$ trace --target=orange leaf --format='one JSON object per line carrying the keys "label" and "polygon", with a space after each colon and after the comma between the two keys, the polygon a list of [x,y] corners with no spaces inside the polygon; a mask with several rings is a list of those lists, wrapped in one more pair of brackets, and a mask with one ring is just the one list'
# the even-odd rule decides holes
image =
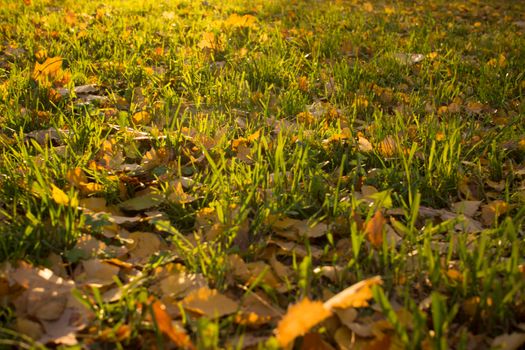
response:
{"label": "orange leaf", "polygon": [[378,151],[382,156],[387,157],[391,157],[395,154],[397,145],[397,143],[393,136],[387,136],[386,138],[381,141],[378,145]]}
{"label": "orange leaf", "polygon": [[278,324],[276,331],[276,337],[278,342],[281,347],[285,347],[292,343],[296,337],[303,335],[316,325],[331,316],[332,312],[324,307],[322,302],[318,301],[311,301],[307,297],[296,304],[291,306]]}
{"label": "orange leaf", "polygon": [[69,169],[66,174],[66,178],[70,184],[74,186],[79,187],[82,182],[86,182],[88,181],[87,177],[83,171],[80,167],[75,167],[77,168]]}
{"label": "orange leaf", "polygon": [[383,284],[380,276],[376,276],[359,282],[346,289],[334,296],[324,303],[324,307],[328,310],[332,310],[336,308],[342,309],[352,307],[356,308],[368,306],[368,302],[372,297],[372,293],[371,286]]}
{"label": "orange leaf", "polygon": [[152,305],[153,316],[159,331],[166,335],[177,346],[186,349],[195,349],[195,347],[192,343],[189,337],[184,333],[176,330],[173,326],[171,322],[171,318],[167,312],[164,304],[157,300]]}
{"label": "orange leaf", "polygon": [[375,248],[379,248],[382,244],[383,240],[383,229],[386,223],[386,220],[379,209],[366,225],[365,228],[365,232],[366,236],[369,241]]}

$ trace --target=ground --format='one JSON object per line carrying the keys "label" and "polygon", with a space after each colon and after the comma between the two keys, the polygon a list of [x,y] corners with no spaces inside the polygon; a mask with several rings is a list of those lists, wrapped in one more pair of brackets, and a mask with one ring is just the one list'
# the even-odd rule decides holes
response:
{"label": "ground", "polygon": [[16,348],[162,348],[431,349],[517,349],[525,345],[525,4],[518,1],[320,1],[240,0],[224,1],[112,0],[108,1],[0,0],[0,262],[0,346]]}

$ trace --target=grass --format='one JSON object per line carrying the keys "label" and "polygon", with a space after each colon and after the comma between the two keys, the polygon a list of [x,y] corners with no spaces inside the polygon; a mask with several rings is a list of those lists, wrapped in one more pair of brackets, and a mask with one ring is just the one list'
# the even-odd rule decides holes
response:
{"label": "grass", "polygon": [[[195,318],[157,287],[160,280],[180,269],[204,277],[207,285],[241,301],[255,291],[281,311],[302,298],[321,299],[365,278],[381,274],[385,285],[374,290],[375,307],[361,310],[358,320],[370,328],[381,316],[391,325],[382,331],[404,348],[489,348],[497,336],[523,331],[525,317],[524,280],[525,162],[525,41],[521,3],[512,1],[400,1],[393,4],[357,1],[130,1],[26,1],[0,0],[0,261],[27,261],[34,266],[46,266],[76,283],[75,297],[90,310],[90,322],[77,336],[84,346],[125,348],[169,346],[151,310],[152,299],[179,306],[183,315],[173,317],[201,349],[228,347],[233,336],[270,338],[276,319],[266,323],[257,331],[236,322],[234,316]],[[15,304],[9,266],[0,274],[2,305],[0,320],[5,345],[44,346],[23,335],[20,318],[40,322],[38,316],[25,313]],[[78,272],[84,261],[97,257],[123,260],[114,279],[97,288],[81,282]],[[76,243],[87,235],[115,249],[102,249],[90,257]],[[380,229],[379,242],[374,243],[365,229],[378,210],[387,219]],[[262,267],[249,279],[239,275],[233,256]],[[144,238],[145,249],[159,242],[148,254],[137,259],[136,232],[148,232],[158,238]],[[467,215],[454,215],[454,204],[477,200],[480,207]],[[328,324],[318,328],[324,340],[340,347],[344,346]],[[299,222],[327,224],[323,234],[310,236]],[[54,57],[62,58],[54,71],[49,66],[36,75],[34,66]],[[112,288],[120,288],[123,297],[108,301],[101,295]],[[89,93],[72,93],[74,87],[95,84]],[[116,216],[126,216],[128,221],[111,225]],[[377,338],[361,338],[366,349]],[[319,271],[338,270],[335,279]],[[272,340],[258,342],[261,348],[272,347]],[[283,249],[285,242],[297,244],[292,250]],[[83,180],[71,175],[74,169],[83,174]],[[276,219],[293,224],[279,228]],[[117,247],[128,249],[128,253],[116,254]],[[277,283],[267,278],[273,270]]]}

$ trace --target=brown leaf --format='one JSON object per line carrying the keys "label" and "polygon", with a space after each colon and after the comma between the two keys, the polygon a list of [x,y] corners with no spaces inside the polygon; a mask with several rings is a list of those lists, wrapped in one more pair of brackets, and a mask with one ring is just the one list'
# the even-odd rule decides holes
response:
{"label": "brown leaf", "polygon": [[481,202],[482,201],[462,201],[451,204],[455,213],[461,213],[469,217],[473,217],[477,212],[479,209]]}
{"label": "brown leaf", "polygon": [[84,284],[96,287],[100,287],[112,284],[116,281],[112,278],[117,275],[120,270],[120,268],[116,266],[103,262],[97,259],[92,259],[81,262],[84,269],[84,273],[82,276],[82,280]]}
{"label": "brown leaf", "polygon": [[484,224],[488,226],[493,225],[498,217],[505,213],[509,210],[509,204],[502,200],[494,200],[486,205],[482,206],[482,213],[481,217]]}
{"label": "brown leaf", "polygon": [[183,307],[188,310],[213,319],[228,315],[236,312],[238,308],[238,303],[215,290],[203,287],[189,294],[183,299],[182,304]]}
{"label": "brown leaf", "polygon": [[364,232],[368,240],[374,248],[380,248],[382,244],[383,240],[383,230],[386,224],[386,220],[379,209],[370,220],[366,223]]}
{"label": "brown leaf", "polygon": [[159,252],[162,246],[162,242],[157,234],[149,232],[141,232],[139,231],[128,234],[126,238],[132,239],[133,243],[128,246],[130,257],[137,260],[142,261],[146,261],[155,253]]}
{"label": "brown leaf", "polygon": [[35,340],[40,339],[44,333],[43,328],[41,324],[35,321],[22,317],[17,317],[16,321],[15,328],[19,333],[26,335]]}
{"label": "brown leaf", "polygon": [[490,347],[501,350],[516,350],[521,348],[525,343],[525,333],[514,332],[510,334],[503,334],[495,338]]}
{"label": "brown leaf", "polygon": [[324,341],[320,334],[318,333],[308,333],[304,336],[300,350],[334,350],[334,349],[331,345]]}
{"label": "brown leaf", "polygon": [[276,318],[282,315],[282,311],[278,308],[272,305],[270,300],[260,292],[257,293],[251,292],[243,298],[241,310],[235,319],[236,323],[251,326],[258,326],[269,323]]}
{"label": "brown leaf", "polygon": [[206,279],[200,274],[191,274],[184,271],[175,271],[174,273],[169,275],[160,282],[160,288],[163,294],[167,296],[176,297],[184,297],[192,290],[207,286]]}
{"label": "brown leaf", "polygon": [[318,301],[311,301],[307,297],[296,304],[291,306],[278,324],[276,331],[276,337],[278,342],[281,347],[286,347],[294,341],[296,337],[303,335],[316,325],[332,315],[331,311],[323,306],[323,303]]}
{"label": "brown leaf", "polygon": [[124,210],[133,211],[139,211],[152,208],[159,205],[163,203],[165,197],[160,194],[150,192],[145,194],[141,196],[135,197],[125,201],[119,204],[119,207]]}

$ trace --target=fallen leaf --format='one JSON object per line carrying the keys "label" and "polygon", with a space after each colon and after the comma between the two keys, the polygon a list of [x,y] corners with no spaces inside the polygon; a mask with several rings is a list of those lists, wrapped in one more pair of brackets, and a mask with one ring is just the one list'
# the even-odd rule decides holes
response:
{"label": "fallen leaf", "polygon": [[476,214],[480,207],[481,201],[461,201],[452,204],[452,209],[453,207],[454,212],[458,213],[463,214],[469,217],[473,217]]}
{"label": "fallen leaf", "polygon": [[60,205],[71,206],[76,207],[78,204],[78,200],[75,198],[71,198],[63,191],[59,188],[53,184],[51,184],[52,193],[51,194],[52,198],[55,202],[56,203]]}
{"label": "fallen leaf", "polygon": [[128,234],[125,238],[130,239],[134,242],[127,245],[129,252],[131,258],[141,261],[147,261],[153,254],[157,253],[161,249],[162,243],[158,235],[150,232],[143,232],[139,231]]}
{"label": "fallen leaf", "polygon": [[213,319],[219,318],[223,316],[235,313],[238,309],[238,303],[215,290],[206,287],[202,287],[186,296],[181,303],[185,309],[206,317]]}
{"label": "fallen leaf", "polygon": [[41,83],[47,80],[56,76],[62,69],[62,58],[58,56],[56,57],[48,58],[41,64],[37,62],[36,63],[32,74],[32,78],[37,81]]}
{"label": "fallen leaf", "polygon": [[376,249],[381,247],[383,240],[383,230],[386,224],[386,220],[379,209],[370,220],[366,223],[364,231],[366,236],[368,240],[372,245]]}
{"label": "fallen leaf", "polygon": [[525,333],[517,332],[509,334],[503,334],[495,338],[490,346],[494,349],[503,350],[517,350],[521,348],[525,343]]}
{"label": "fallen leaf", "polygon": [[334,339],[338,347],[338,349],[343,350],[352,350],[354,349],[354,345],[352,341],[353,335],[352,337],[352,332],[346,327],[342,326],[337,329],[334,335]]}
{"label": "fallen leaf", "polygon": [[397,143],[394,137],[392,136],[386,136],[382,141],[377,144],[377,149],[380,155],[384,157],[391,157],[396,153],[397,147]]}
{"label": "fallen leaf", "polygon": [[278,324],[276,331],[276,337],[278,342],[281,347],[285,348],[294,341],[297,337],[302,335],[309,331],[313,327],[332,315],[331,311],[327,307],[326,309],[321,301],[312,301],[306,298],[294,305],[290,306],[286,313]]}
{"label": "fallen leaf", "polygon": [[117,276],[120,268],[114,265],[109,264],[97,259],[92,259],[81,262],[84,270],[84,274],[82,274],[82,278],[77,278],[77,281],[82,281],[86,285],[99,288],[105,286],[115,283],[114,276]]}
{"label": "fallen leaf", "polygon": [[183,185],[182,187],[182,182],[178,182],[172,187],[172,191],[171,193],[168,197],[167,199],[172,202],[179,204],[185,204],[190,203],[196,200],[196,198],[184,192]]}
{"label": "fallen leaf", "polygon": [[173,297],[185,297],[191,290],[195,290],[202,287],[206,287],[207,285],[206,279],[200,274],[192,274],[185,272],[187,271],[176,271],[172,274],[169,275],[160,281],[160,288],[163,294]]}
{"label": "fallen leaf", "polygon": [[141,196],[135,197],[125,201],[119,204],[119,208],[129,211],[139,211],[149,209],[153,207],[157,206],[163,203],[165,198],[161,195],[156,193],[149,192]]}
{"label": "fallen leaf", "polygon": [[334,349],[330,344],[323,340],[322,336],[318,333],[308,333],[304,335],[301,346],[300,350],[334,350]]}
{"label": "fallen leaf", "polygon": [[483,206],[482,207],[482,211],[481,218],[483,222],[486,226],[492,226],[495,222],[498,217],[505,213],[509,210],[509,204],[502,200],[495,200]]}
{"label": "fallen leaf", "polygon": [[263,324],[267,324],[283,314],[280,308],[273,306],[270,300],[263,295],[262,292],[249,292],[242,300],[241,305],[242,303],[241,311],[237,314],[235,319],[236,323],[251,326],[259,326]]}
{"label": "fallen leaf", "polygon": [[235,14],[230,15],[226,21],[223,23],[227,26],[232,27],[239,27],[252,28],[257,26],[257,20],[254,16],[250,15],[245,15],[241,16],[237,14],[233,13]]}
{"label": "fallen leaf", "polygon": [[358,149],[360,152],[364,152],[367,153],[373,151],[373,147],[369,140],[361,136],[358,136]]}
{"label": "fallen leaf", "polygon": [[73,346],[78,343],[76,336],[77,332],[83,329],[87,324],[87,319],[84,309],[80,309],[68,307],[62,314],[59,319],[52,321],[44,321],[42,322],[45,334],[38,340],[44,344],[49,343],[53,343],[57,345]]}
{"label": "fallen leaf", "polygon": [[324,307],[328,310],[334,310],[335,308],[342,309],[352,307],[356,308],[368,306],[368,302],[372,297],[372,286],[382,284],[382,280],[380,276],[375,276],[357,283],[349,287],[328,300],[324,303]]}
{"label": "fallen leaf", "polygon": [[171,318],[167,312],[165,306],[162,302],[158,301],[153,302],[152,307],[153,316],[158,330],[168,337],[177,347],[185,349],[195,349],[195,347],[186,333],[178,330],[173,327]]}
{"label": "fallen leaf", "polygon": [[92,197],[88,198],[83,198],[79,200],[79,205],[80,207],[88,209],[94,212],[103,212],[107,211],[106,203],[107,205],[107,203],[105,198],[99,197]]}
{"label": "fallen leaf", "polygon": [[134,124],[136,124],[145,125],[150,123],[152,118],[150,114],[146,111],[141,111],[134,114],[133,113],[132,120]]}
{"label": "fallen leaf", "polygon": [[42,325],[39,322],[31,320],[27,318],[21,317],[17,317],[16,321],[15,328],[19,333],[26,335],[35,340],[39,339],[43,336],[44,332]]}

